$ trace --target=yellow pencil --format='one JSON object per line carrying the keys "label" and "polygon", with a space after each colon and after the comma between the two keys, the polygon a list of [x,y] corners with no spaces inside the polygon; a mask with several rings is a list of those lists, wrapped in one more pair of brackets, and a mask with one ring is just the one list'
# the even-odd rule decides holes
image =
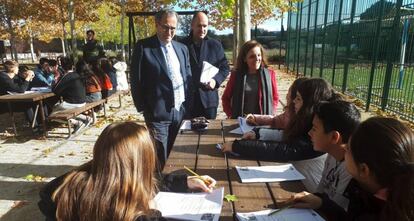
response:
{"label": "yellow pencil", "polygon": [[211,184],[212,183],[208,180],[202,177],[189,168],[184,165],[184,168],[199,179],[203,181],[207,186]]}

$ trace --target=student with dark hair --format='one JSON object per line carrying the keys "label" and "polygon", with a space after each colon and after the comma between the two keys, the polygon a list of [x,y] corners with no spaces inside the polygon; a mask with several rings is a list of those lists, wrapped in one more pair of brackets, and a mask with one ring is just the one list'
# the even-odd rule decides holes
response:
{"label": "student with dark hair", "polygon": [[256,138],[256,140],[248,140],[244,139],[231,142],[226,142],[223,146],[223,151],[228,152],[233,152],[241,155],[241,156],[259,160],[286,161],[292,161],[295,166],[306,178],[303,182],[308,190],[315,191],[320,180],[326,155],[313,149],[312,143],[307,133],[312,128],[312,121],[315,107],[319,102],[338,99],[338,97],[330,85],[324,79],[318,78],[311,78],[300,84],[294,102],[294,109],[296,114],[292,117],[283,133],[281,141],[264,140],[260,140],[260,128],[254,130]]}
{"label": "student with dark hair", "polygon": [[57,60],[53,59],[49,59],[49,62],[50,70],[54,77],[54,82],[57,82],[61,76],[62,76],[64,72],[63,69],[60,68]]}
{"label": "student with dark hair", "polygon": [[34,71],[35,76],[33,79],[33,80],[30,85],[32,86],[30,87],[50,87],[54,81],[55,78],[51,71],[48,58],[43,57],[41,59],[40,57],[39,63],[37,67]]}
{"label": "student with dark hair", "polygon": [[[72,171],[53,180],[42,189],[40,193],[41,200],[38,204],[41,211],[45,216],[47,220],[72,221],[149,221],[166,220],[159,211],[150,208],[151,202],[156,194],[157,190],[183,192],[190,190],[200,190],[206,192],[211,192],[216,182],[213,178],[205,175],[201,177],[181,175],[167,175],[161,180],[155,172],[157,163],[156,154],[153,141],[145,126],[131,122],[113,123],[106,127],[96,141],[93,151],[93,159],[89,162]],[[201,179],[207,180],[209,184],[204,183]]]}
{"label": "student with dark hair", "polygon": [[353,178],[345,192],[349,199],[349,206],[347,211],[342,208],[329,199],[316,196],[308,193],[295,199],[297,206],[305,206],[309,208],[329,207],[331,212],[336,215],[335,220],[343,220],[386,221],[390,220],[401,221],[410,221],[414,220],[414,136],[413,130],[394,118],[373,117],[361,123],[353,134],[345,151],[345,162],[347,171],[351,174]]}
{"label": "student with dark hair", "polygon": [[[5,72],[0,72],[0,95],[5,95],[11,93],[24,93],[28,89],[30,81],[34,78],[34,74],[31,70],[26,70],[24,74],[21,74],[21,76],[17,76],[19,69],[19,65],[16,61],[12,60],[8,60],[4,62],[4,66]],[[24,112],[27,121],[30,122],[33,120],[34,114],[33,109],[34,105],[31,103],[19,103],[15,104],[12,104],[13,111],[17,111]],[[8,112],[8,109],[6,105],[2,105],[0,108],[0,113]]]}
{"label": "student with dark hair", "polygon": [[[79,74],[74,71],[74,65],[72,59],[68,57],[61,58],[62,69],[64,70],[64,74],[59,80],[56,84],[52,85],[52,90],[57,96],[62,97],[63,101],[62,103],[59,103],[53,107],[53,111],[60,111],[84,106],[86,103],[86,94],[85,89],[84,80]],[[91,123],[92,119],[84,115],[80,114],[74,119],[69,120],[74,126],[75,130],[73,131],[76,132],[82,127]]]}
{"label": "student with dark hair", "polygon": [[86,95],[85,99],[86,103],[91,103],[102,99],[101,86],[100,80],[99,79],[93,72],[89,64],[83,59],[82,59],[77,62],[76,67],[76,72],[83,77],[86,91]]}
{"label": "student with dark hair", "polygon": [[[312,140],[313,146],[316,151],[324,152],[328,153],[325,163],[324,169],[322,173],[322,177],[315,194],[319,197],[333,201],[339,206],[346,210],[348,209],[349,199],[345,191],[352,176],[346,171],[346,167],[344,159],[346,146],[351,135],[360,123],[360,114],[358,110],[353,104],[346,101],[338,101],[329,102],[322,102],[316,107],[312,123],[312,128],[308,133]],[[322,206],[318,209],[328,218],[334,218],[329,207]],[[296,199],[308,193],[303,192],[296,195]]]}
{"label": "student with dark hair", "polygon": [[295,113],[294,107],[294,103],[293,102],[296,97],[297,90],[300,84],[309,78],[303,77],[300,78],[296,79],[289,88],[286,97],[286,105],[284,108],[284,112],[276,116],[274,115],[266,115],[252,114],[248,114],[246,117],[246,121],[251,125],[258,126],[265,125],[269,125],[273,128],[281,129],[285,129],[287,126],[290,120],[293,116]]}
{"label": "student with dark hair", "polygon": [[111,60],[105,57],[100,59],[101,65],[101,67],[104,72],[109,78],[112,86],[110,90],[108,92],[108,96],[109,96],[115,92],[116,92],[117,84],[118,84],[117,81],[115,70],[111,61]]}
{"label": "student with dark hair", "polygon": [[103,66],[107,63],[107,59],[105,58],[100,58],[96,60],[94,60],[90,63],[93,72],[97,77],[99,81],[101,89],[102,98],[107,98],[109,95],[109,91],[111,91],[113,87],[109,77],[105,72],[103,68]]}

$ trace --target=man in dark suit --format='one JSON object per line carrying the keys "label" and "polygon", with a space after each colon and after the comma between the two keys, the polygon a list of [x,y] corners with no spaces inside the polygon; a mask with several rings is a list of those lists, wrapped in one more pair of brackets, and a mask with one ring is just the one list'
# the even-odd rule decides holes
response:
{"label": "man in dark suit", "polygon": [[160,11],[155,15],[156,29],[156,35],[137,42],[133,53],[131,67],[131,90],[135,106],[139,112],[143,112],[146,123],[156,141],[157,153],[161,168],[163,167],[173,144],[183,118],[190,104],[191,96],[191,87],[192,81],[188,50],[186,46],[176,41],[172,40],[175,34],[177,24],[178,16],[174,11]]}
{"label": "man in dark suit", "polygon": [[[214,39],[207,37],[208,25],[208,19],[206,14],[202,12],[197,12],[193,17],[191,27],[191,33],[183,42],[189,48],[192,74],[193,75],[194,95],[192,109],[191,113],[192,117],[204,116],[208,119],[215,119],[217,114],[217,108],[219,103],[218,90],[221,83],[225,80],[229,73],[229,66],[221,43]],[[200,78],[202,71],[204,61],[205,61],[218,68],[219,72],[207,83],[200,83]]]}

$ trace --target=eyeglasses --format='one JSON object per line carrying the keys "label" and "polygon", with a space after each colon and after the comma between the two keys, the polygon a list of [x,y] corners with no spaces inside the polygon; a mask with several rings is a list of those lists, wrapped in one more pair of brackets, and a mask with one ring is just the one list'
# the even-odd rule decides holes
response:
{"label": "eyeglasses", "polygon": [[163,24],[158,24],[165,32],[170,31],[175,32],[176,31],[176,27],[171,27],[167,25]]}

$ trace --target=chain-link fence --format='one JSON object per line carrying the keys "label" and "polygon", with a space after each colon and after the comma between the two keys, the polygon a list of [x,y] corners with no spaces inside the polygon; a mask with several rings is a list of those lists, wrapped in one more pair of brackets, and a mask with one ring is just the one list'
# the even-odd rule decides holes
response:
{"label": "chain-link fence", "polygon": [[376,106],[387,112],[395,113],[408,120],[414,121],[414,11],[414,0],[306,0],[296,4],[297,11],[289,13],[288,22],[288,36],[286,62],[288,69],[300,75],[321,77],[329,81],[336,89],[360,99],[365,102],[366,111],[372,105]]}

